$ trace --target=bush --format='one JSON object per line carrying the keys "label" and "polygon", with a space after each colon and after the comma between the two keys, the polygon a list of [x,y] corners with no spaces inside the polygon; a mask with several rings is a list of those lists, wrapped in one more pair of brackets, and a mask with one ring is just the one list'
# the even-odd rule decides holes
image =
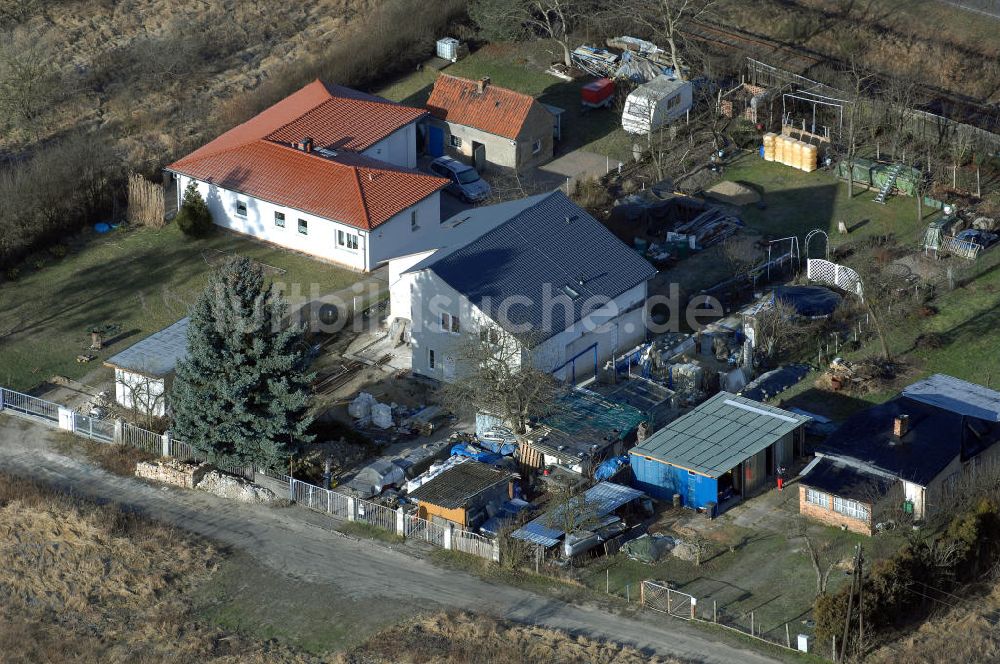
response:
{"label": "bush", "polygon": [[59,244],[48,247],[48,251],[51,256],[56,259],[61,259],[65,257],[68,253],[68,249],[66,245]]}
{"label": "bush", "polygon": [[186,188],[183,201],[175,218],[176,223],[182,232],[191,237],[200,238],[209,235],[213,228],[213,220],[210,210],[198,190],[195,182],[191,182]]}

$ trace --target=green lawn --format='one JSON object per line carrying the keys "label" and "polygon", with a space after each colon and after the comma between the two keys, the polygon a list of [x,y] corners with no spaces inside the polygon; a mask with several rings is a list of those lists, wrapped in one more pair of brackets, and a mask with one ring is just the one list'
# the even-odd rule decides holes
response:
{"label": "green lawn", "polygon": [[[801,238],[811,230],[819,228],[830,234],[831,246],[878,234],[895,234],[903,243],[917,245],[933,211],[924,207],[925,219],[918,223],[915,198],[903,196],[892,196],[884,206],[873,202],[875,192],[859,187],[855,188],[853,197],[848,196],[847,185],[832,174],[821,170],[808,173],[777,163],[764,161],[755,154],[744,153],[724,173],[724,179],[747,184],[762,195],[766,208],[761,210],[752,205],[741,208],[743,220],[751,227],[773,237],[797,235]],[[846,236],[840,236],[836,231],[841,220],[852,231]],[[820,244],[817,240],[813,250],[818,251]]]}
{"label": "green lawn", "polygon": [[[473,79],[489,76],[493,84],[515,90],[538,98],[541,102],[559,107],[566,111],[562,118],[562,140],[557,146],[558,155],[580,148],[621,160],[631,158],[631,142],[620,126],[618,112],[611,109],[583,111],[580,102],[580,87],[590,79],[574,82],[568,82],[545,73],[547,66],[557,58],[550,42],[540,41],[512,44],[505,43],[488,45],[447,67],[443,72],[456,76]],[[374,92],[389,99],[416,106],[424,106],[437,75],[435,70],[424,69],[406,76]]]}
{"label": "green lawn", "polygon": [[[206,258],[217,264],[222,252],[243,254],[274,268],[273,281],[287,285],[286,292],[307,296],[314,290],[321,295],[347,286],[356,281],[360,275],[304,256],[222,231],[205,240],[192,240],[183,236],[173,224],[161,230],[140,229],[114,232],[105,236],[87,235],[74,243],[65,259],[51,259],[39,270],[32,268],[17,281],[0,283],[0,384],[25,391],[57,374],[79,379],[117,352],[182,317],[204,287],[212,268]],[[75,358],[90,346],[89,330],[96,326],[112,326],[116,330],[92,363],[78,364]]]}

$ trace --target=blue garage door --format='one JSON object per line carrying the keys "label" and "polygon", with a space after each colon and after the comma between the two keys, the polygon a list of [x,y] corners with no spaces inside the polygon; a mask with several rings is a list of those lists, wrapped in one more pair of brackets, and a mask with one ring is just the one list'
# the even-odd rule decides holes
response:
{"label": "blue garage door", "polygon": [[444,152],[444,133],[443,128],[434,126],[429,126],[428,131],[428,152],[430,156],[435,157],[443,156]]}

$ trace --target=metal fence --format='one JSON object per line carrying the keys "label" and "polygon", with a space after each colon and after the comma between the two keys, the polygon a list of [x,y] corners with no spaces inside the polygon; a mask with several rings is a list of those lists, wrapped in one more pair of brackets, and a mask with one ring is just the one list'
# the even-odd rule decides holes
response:
{"label": "metal fence", "polygon": [[644,580],[641,585],[640,592],[641,604],[647,608],[666,613],[687,620],[696,618],[697,601],[692,595],[672,589],[665,585],[648,580]]}
{"label": "metal fence", "polygon": [[209,455],[186,442],[172,438],[170,434],[159,434],[123,421],[96,417],[73,411],[59,404],[0,387],[0,410],[41,422],[102,443],[126,445],[155,455],[175,458],[186,461],[207,462],[226,472],[254,482],[257,472],[287,487],[287,497],[298,505],[326,513],[334,517],[366,523],[374,527],[444,548],[450,548],[491,560],[498,560],[497,549],[493,541],[474,533],[436,524],[416,516],[403,515],[398,510],[307,483],[276,472],[211,459]]}

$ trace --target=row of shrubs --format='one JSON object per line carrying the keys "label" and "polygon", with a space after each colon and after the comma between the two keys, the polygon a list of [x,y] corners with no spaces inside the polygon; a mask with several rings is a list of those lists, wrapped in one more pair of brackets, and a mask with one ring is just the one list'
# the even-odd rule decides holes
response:
{"label": "row of shrubs", "polygon": [[[981,579],[1000,562],[1000,510],[995,498],[983,498],[957,515],[938,533],[924,537],[917,534],[892,558],[875,563],[865,578],[863,589],[864,643],[859,641],[856,628],[858,597],[854,592],[852,625],[848,635],[847,651],[859,657],[890,637],[896,630],[917,624],[938,606],[934,598]],[[819,595],[814,606],[817,639],[829,645],[834,637],[841,643],[852,591],[849,585],[834,593]]]}

